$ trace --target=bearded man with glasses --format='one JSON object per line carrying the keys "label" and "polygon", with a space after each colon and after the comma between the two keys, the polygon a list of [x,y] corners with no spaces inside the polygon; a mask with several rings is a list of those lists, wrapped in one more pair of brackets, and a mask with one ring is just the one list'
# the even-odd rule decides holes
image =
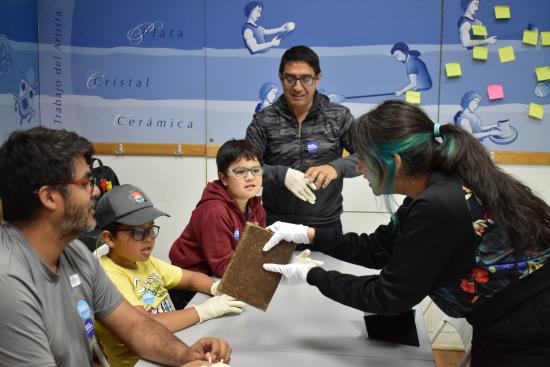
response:
{"label": "bearded man with glasses", "polygon": [[76,237],[95,227],[95,201],[100,195],[89,168],[94,149],[89,141],[73,132],[38,127],[12,133],[0,148],[0,196],[2,200],[5,223],[0,225],[0,342],[0,359],[3,365],[16,366],[24,365],[57,366],[92,366],[94,355],[102,355],[95,336],[94,321],[98,322],[142,357],[163,364],[192,366],[209,365],[208,358],[228,360],[231,351],[226,341],[214,338],[202,338],[189,348],[159,323],[142,313],[125,301],[102,269],[97,259]]}
{"label": "bearded man with glasses", "polygon": [[340,217],[343,210],[342,201],[343,178],[359,176],[355,166],[357,162],[355,155],[342,158],[343,149],[353,153],[348,136],[348,131],[354,118],[347,107],[331,102],[328,97],[315,90],[322,77],[319,59],[316,53],[306,46],[294,46],[284,53],[280,62],[279,75],[284,93],[274,104],[256,113],[246,131],[246,139],[252,141],[262,152],[264,161],[263,188],[263,201],[267,214],[267,223],[271,224],[277,221],[305,224],[312,227],[323,228],[333,228],[341,232],[342,228]]}

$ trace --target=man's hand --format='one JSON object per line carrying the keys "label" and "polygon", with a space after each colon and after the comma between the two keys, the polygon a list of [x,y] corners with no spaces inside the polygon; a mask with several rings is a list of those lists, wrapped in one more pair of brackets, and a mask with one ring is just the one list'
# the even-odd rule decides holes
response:
{"label": "man's hand", "polygon": [[262,266],[265,270],[282,274],[285,278],[289,285],[293,285],[302,283],[306,282],[308,272],[317,265],[310,263],[305,264],[301,263],[281,264],[267,263]]}
{"label": "man's hand", "polygon": [[195,361],[186,364],[181,367],[199,367],[204,365],[209,366],[212,364],[207,361],[217,362],[223,360],[227,364],[230,360],[230,356],[232,351],[229,345],[225,340],[217,338],[205,337],[200,339],[191,346],[190,346],[188,354],[190,360]]}
{"label": "man's hand", "polygon": [[336,169],[330,165],[320,165],[322,166],[310,167],[305,173],[305,178],[310,182],[314,184],[316,188],[320,189],[321,188],[326,188],[330,183],[332,181],[337,178],[338,175]]}
{"label": "man's hand", "polygon": [[308,227],[303,225],[289,223],[278,221],[267,227],[268,230],[274,232],[273,236],[267,241],[263,248],[263,251],[268,251],[278,244],[280,241],[284,240],[295,243],[300,244],[309,244],[310,242],[309,238],[307,234]]}
{"label": "man's hand", "polygon": [[196,310],[199,316],[200,322],[203,322],[210,319],[222,316],[228,314],[237,314],[241,313],[246,304],[243,302],[239,301],[232,297],[224,294],[224,295],[212,297],[203,303],[199,305],[192,305]]}
{"label": "man's hand", "polygon": [[295,196],[304,201],[307,201],[311,204],[315,204],[316,197],[310,189],[316,190],[316,186],[308,180],[302,172],[291,168],[288,168],[285,178],[284,183],[288,190],[292,192]]}

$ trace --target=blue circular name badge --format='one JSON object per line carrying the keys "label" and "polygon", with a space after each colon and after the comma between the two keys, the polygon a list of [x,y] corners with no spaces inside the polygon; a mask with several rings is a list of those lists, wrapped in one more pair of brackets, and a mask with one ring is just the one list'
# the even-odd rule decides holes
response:
{"label": "blue circular name badge", "polygon": [[84,323],[84,329],[87,336],[87,337],[92,338],[94,335],[94,325],[93,320],[89,319],[86,319]]}
{"label": "blue circular name badge", "polygon": [[91,311],[89,306],[87,302],[84,300],[79,300],[77,303],[77,311],[79,315],[82,319],[86,319],[90,318]]}
{"label": "blue circular name badge", "polygon": [[317,142],[312,140],[313,141],[308,141],[306,144],[306,148],[309,153],[314,153],[318,151],[319,150],[319,146],[318,146]]}
{"label": "blue circular name badge", "polygon": [[147,305],[151,305],[154,303],[155,299],[154,293],[149,290],[146,290],[142,296],[141,298],[144,304],[145,303]]}
{"label": "blue circular name badge", "polygon": [[240,239],[240,230],[237,228],[236,228],[233,233],[233,239],[236,240],[236,241]]}

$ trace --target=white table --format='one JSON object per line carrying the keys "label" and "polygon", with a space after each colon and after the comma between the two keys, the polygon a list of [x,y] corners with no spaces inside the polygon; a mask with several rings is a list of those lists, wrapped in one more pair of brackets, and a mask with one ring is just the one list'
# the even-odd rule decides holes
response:
{"label": "white table", "polygon": [[[214,319],[175,333],[179,338],[190,344],[203,336],[213,336],[223,338],[229,342],[233,350],[231,361],[231,367],[308,366],[337,367],[344,366],[417,367],[434,366],[433,355],[421,311],[416,313],[416,324],[420,343],[419,347],[409,346],[370,340],[367,336],[363,318],[364,313],[333,301],[323,296],[317,288],[306,284],[291,286],[281,283],[278,288],[266,313],[250,306],[246,307],[242,314]],[[346,263],[318,253],[313,253],[312,257],[325,261],[324,268],[358,275],[373,274],[372,270]],[[201,302],[208,297],[202,294],[195,296],[191,302]],[[158,365],[141,360],[136,366],[142,367]]]}

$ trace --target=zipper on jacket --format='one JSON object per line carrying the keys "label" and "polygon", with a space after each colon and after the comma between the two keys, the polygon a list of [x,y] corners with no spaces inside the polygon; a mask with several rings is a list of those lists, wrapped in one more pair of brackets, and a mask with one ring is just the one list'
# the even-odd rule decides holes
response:
{"label": "zipper on jacket", "polygon": [[298,123],[299,127],[298,131],[298,135],[300,151],[300,170],[303,170],[304,166],[304,151],[301,134],[302,127],[303,121],[302,123]]}

